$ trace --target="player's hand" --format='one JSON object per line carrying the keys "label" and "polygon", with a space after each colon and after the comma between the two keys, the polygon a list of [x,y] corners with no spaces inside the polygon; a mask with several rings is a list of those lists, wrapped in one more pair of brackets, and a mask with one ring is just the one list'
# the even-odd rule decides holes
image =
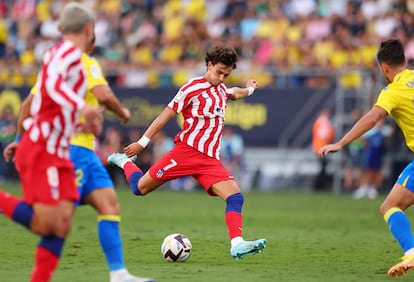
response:
{"label": "player's hand", "polygon": [[341,150],[343,148],[337,143],[333,143],[335,144],[329,144],[322,147],[318,150],[317,154],[320,158],[324,157],[329,153],[333,153]]}
{"label": "player's hand", "polygon": [[247,87],[254,87],[252,88],[257,89],[259,86],[258,82],[255,80],[251,79],[247,81],[246,86]]}
{"label": "player's hand", "polygon": [[121,124],[125,124],[129,121],[131,117],[131,113],[130,113],[129,109],[125,108],[123,108],[123,115],[119,117],[120,119]]}
{"label": "player's hand", "polygon": [[7,145],[3,152],[3,155],[6,161],[8,162],[12,160],[14,161],[14,154],[18,146],[18,142],[14,141]]}
{"label": "player's hand", "polygon": [[131,157],[136,155],[144,149],[143,147],[136,142],[134,142],[132,143],[123,149],[124,153],[128,156],[126,157]]}
{"label": "player's hand", "polygon": [[103,112],[104,108],[102,107],[95,108],[90,106],[86,106],[81,110],[81,114],[84,118],[85,119],[83,124],[82,125],[82,132],[88,133],[92,133],[97,136],[102,132],[103,124]]}

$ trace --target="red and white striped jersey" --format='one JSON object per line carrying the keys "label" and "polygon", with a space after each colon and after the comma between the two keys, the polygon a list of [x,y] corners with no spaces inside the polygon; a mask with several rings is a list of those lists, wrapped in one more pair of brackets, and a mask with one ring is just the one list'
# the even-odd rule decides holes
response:
{"label": "red and white striped jersey", "polygon": [[168,105],[173,110],[178,113],[182,113],[184,120],[183,129],[176,135],[176,139],[196,149],[200,152],[214,158],[219,159],[220,144],[224,125],[226,102],[228,98],[232,95],[232,91],[222,83],[216,86],[212,86],[204,77],[197,77],[192,79],[182,86],[178,92]]}
{"label": "red and white striped jersey", "polygon": [[24,121],[27,136],[32,140],[31,141],[40,145],[44,145],[47,152],[60,158],[69,159],[69,141],[78,124],[79,110],[85,105],[84,98],[87,88],[87,83],[86,74],[81,59],[82,51],[78,48],[70,41],[64,41],[53,46],[45,53],[40,71],[37,80],[37,91],[38,95],[34,95],[30,111],[31,117]]}

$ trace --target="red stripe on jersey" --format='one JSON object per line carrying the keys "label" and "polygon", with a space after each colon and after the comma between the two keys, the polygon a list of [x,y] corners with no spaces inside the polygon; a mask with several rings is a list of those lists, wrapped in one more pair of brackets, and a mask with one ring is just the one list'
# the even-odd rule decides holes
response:
{"label": "red stripe on jersey", "polygon": [[75,84],[73,88],[74,91],[77,92],[78,92],[81,87],[82,87],[85,82],[85,76],[83,71],[81,67],[78,72],[79,79]]}
{"label": "red stripe on jersey", "polygon": [[186,91],[189,87],[194,86],[194,85],[202,82],[206,82],[206,79],[203,77],[199,77],[201,78],[198,78],[191,80],[182,86],[181,89],[182,91]]}
{"label": "red stripe on jersey", "polygon": [[67,56],[73,52],[77,51],[77,47],[75,46],[73,46],[71,47],[63,53],[62,52],[61,58],[63,59],[67,57]]}

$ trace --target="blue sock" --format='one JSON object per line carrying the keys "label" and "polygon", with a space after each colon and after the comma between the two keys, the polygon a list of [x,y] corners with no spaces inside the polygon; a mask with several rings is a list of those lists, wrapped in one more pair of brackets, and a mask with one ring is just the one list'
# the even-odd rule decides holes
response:
{"label": "blue sock", "polygon": [[119,228],[120,216],[107,215],[105,216],[98,216],[98,235],[100,244],[103,251],[110,271],[114,271],[119,270],[125,268],[123,256],[122,242]]}
{"label": "blue sock", "polygon": [[392,208],[385,213],[384,218],[388,225],[391,232],[401,247],[405,252],[414,247],[414,239],[413,235],[411,231],[411,226],[409,221],[406,215],[401,209],[397,208]]}
{"label": "blue sock", "polygon": [[139,189],[138,188],[138,183],[140,179],[143,175],[143,173],[141,172],[135,171],[130,175],[129,182],[130,188],[133,193],[133,194],[138,195],[136,196],[142,195]]}
{"label": "blue sock", "polygon": [[60,257],[63,247],[65,240],[64,238],[58,237],[54,235],[50,235],[52,236],[45,236],[41,237],[41,239],[39,243],[39,245],[48,250],[54,254],[58,257]]}
{"label": "blue sock", "polygon": [[17,205],[16,206],[12,214],[12,220],[23,225],[28,228],[30,228],[30,224],[33,217],[34,211],[33,213],[33,208],[26,203],[22,201]]}
{"label": "blue sock", "polygon": [[230,195],[226,200],[226,212],[230,212],[231,211],[239,213],[241,213],[243,204],[244,202],[244,198],[243,194],[239,193],[235,193],[237,194]]}

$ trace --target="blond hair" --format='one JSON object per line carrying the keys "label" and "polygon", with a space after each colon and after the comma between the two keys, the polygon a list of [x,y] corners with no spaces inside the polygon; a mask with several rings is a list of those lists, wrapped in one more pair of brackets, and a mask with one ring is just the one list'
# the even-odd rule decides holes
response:
{"label": "blond hair", "polygon": [[59,19],[59,29],[63,34],[72,33],[80,33],[87,24],[95,22],[94,16],[92,12],[85,7],[80,4],[75,2],[71,2],[64,6],[60,14]]}

